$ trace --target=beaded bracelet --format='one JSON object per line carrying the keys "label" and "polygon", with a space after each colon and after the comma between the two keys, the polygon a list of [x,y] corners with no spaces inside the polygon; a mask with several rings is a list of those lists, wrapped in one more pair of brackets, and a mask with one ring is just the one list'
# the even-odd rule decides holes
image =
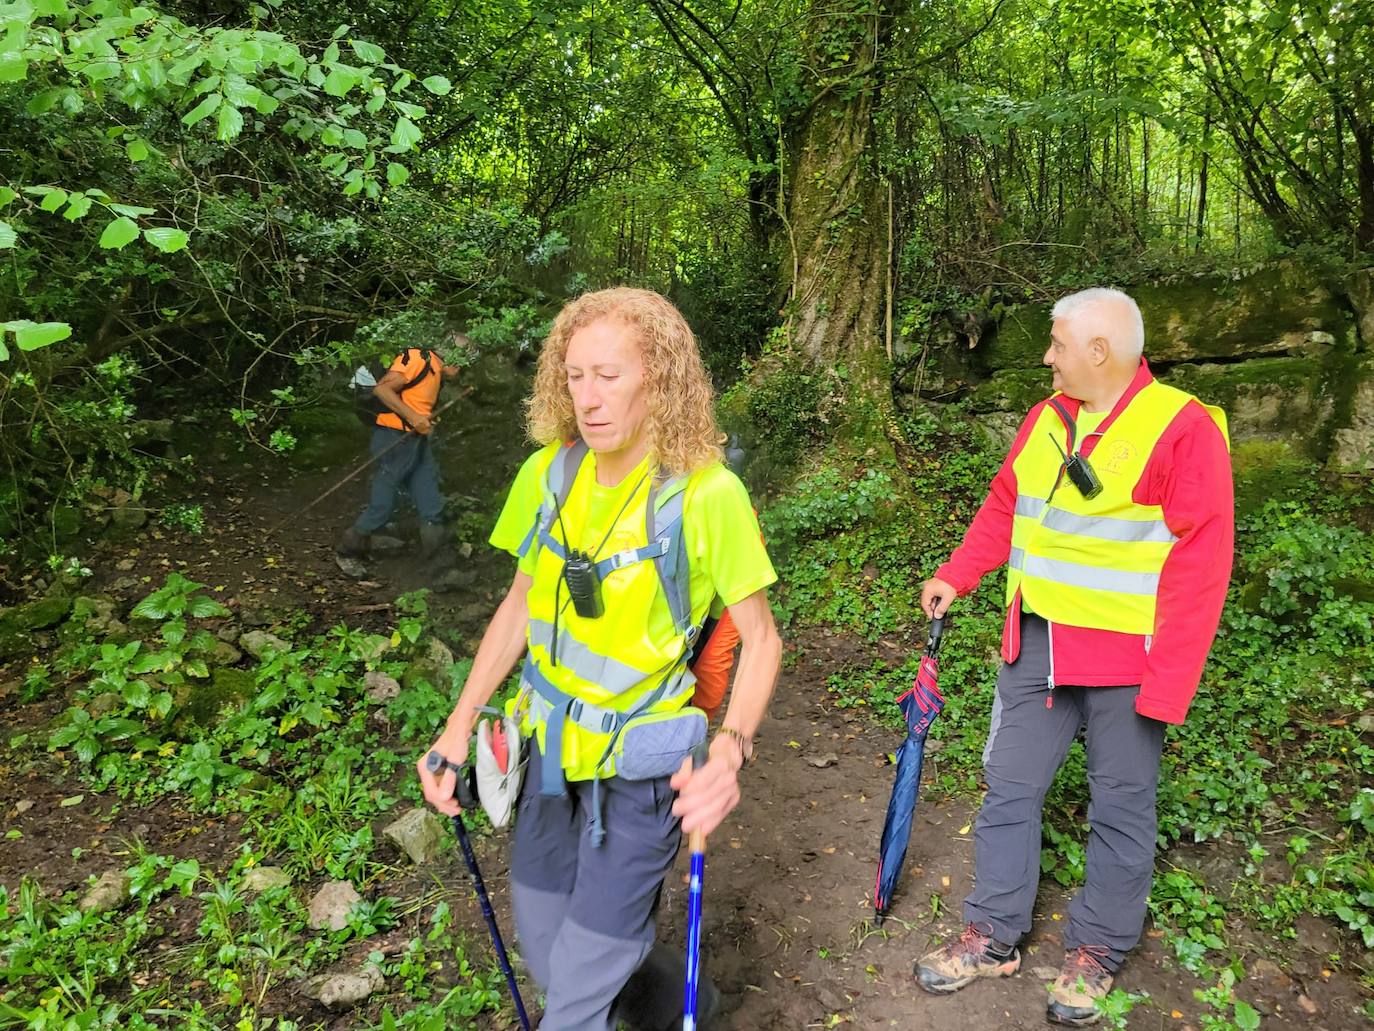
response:
{"label": "beaded bracelet", "polygon": [[741,765],[746,764],[753,759],[753,744],[752,739],[747,737],[740,731],[732,727],[723,726],[718,729],[718,734],[733,738],[739,746],[741,758]]}

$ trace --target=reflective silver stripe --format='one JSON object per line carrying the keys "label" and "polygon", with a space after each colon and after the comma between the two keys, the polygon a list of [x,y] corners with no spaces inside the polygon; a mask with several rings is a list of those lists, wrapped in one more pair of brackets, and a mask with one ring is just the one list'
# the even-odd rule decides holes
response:
{"label": "reflective silver stripe", "polygon": [[1159,581],[1159,574],[1130,572],[1031,555],[1027,556],[1015,554],[1018,549],[1013,549],[1013,568],[1019,568],[1027,575],[1070,586],[1137,595],[1156,595]]}
{"label": "reflective silver stripe", "polygon": [[[567,667],[581,680],[595,684],[613,693],[618,694],[635,687],[654,674],[634,668],[609,657],[601,656],[563,630],[558,634],[557,655],[559,664]],[[552,652],[553,628],[549,622],[531,619],[529,623],[529,640],[532,647],[536,645],[548,652]]]}
{"label": "reflective silver stripe", "polygon": [[1044,499],[1025,495],[1018,495],[1015,507],[1015,515],[1038,519],[1046,503]]}
{"label": "reflective silver stripe", "polygon": [[[1048,529],[1070,534],[1122,542],[1149,542],[1172,543],[1177,540],[1163,520],[1132,520],[1109,517],[1079,515],[1052,506],[1044,517],[1042,525]],[[1020,499],[1018,499],[1018,514],[1020,514]]]}
{"label": "reflective silver stripe", "polygon": [[1017,548],[1011,548],[1008,563],[1010,568],[1019,570],[1023,568],[1024,562],[1024,553],[1023,549]]}
{"label": "reflective silver stripe", "polygon": [[[592,733],[609,733],[618,717],[627,716],[634,712],[634,707],[622,711],[578,700],[569,711],[568,717],[581,728]],[[521,689],[528,693],[530,717],[537,722],[546,722],[554,708],[526,678],[522,678]],[[667,692],[658,702],[675,701],[694,692],[696,681],[695,675],[685,668],[679,675],[680,685],[678,690]]]}

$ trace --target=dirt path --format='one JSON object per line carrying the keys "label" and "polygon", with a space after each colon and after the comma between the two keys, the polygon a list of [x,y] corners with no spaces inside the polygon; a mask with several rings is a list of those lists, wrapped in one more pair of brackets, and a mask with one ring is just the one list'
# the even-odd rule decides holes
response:
{"label": "dirt path", "polygon": [[[961,929],[960,904],[972,885],[974,806],[966,801],[921,799],[905,876],[883,931],[873,929],[870,896],[892,772],[884,757],[894,746],[891,732],[828,705],[823,689],[808,679],[790,676],[780,686],[756,763],[745,772],[744,801],[709,844],[705,918],[709,968],[728,995],[730,1028],[895,1027],[913,1031],[1044,1027],[1045,983],[1055,976],[1062,954],[1059,932],[1069,897],[1053,882],[1042,884],[1033,932],[1023,944],[1023,970],[1013,979],[977,984],[948,999],[927,995],[915,986],[910,970],[916,957]],[[1352,1029],[1370,1026],[1357,1013],[1360,992],[1352,979],[1340,974],[1322,976],[1325,955],[1335,948],[1334,939],[1315,937],[1288,973],[1246,982],[1241,994],[1267,1015],[1264,1028]],[[1117,981],[1125,991],[1150,993],[1128,1018],[1130,1028],[1200,1028],[1207,1007],[1192,996],[1200,982],[1171,963],[1156,931],[1151,930]],[[686,892],[675,882],[665,901],[664,940],[680,941]],[[1317,1012],[1305,1012],[1298,1000],[1304,991]]]}

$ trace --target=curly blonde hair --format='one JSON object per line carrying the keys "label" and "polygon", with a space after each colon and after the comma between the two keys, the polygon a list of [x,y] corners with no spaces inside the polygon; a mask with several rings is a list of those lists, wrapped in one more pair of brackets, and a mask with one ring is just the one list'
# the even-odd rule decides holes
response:
{"label": "curly blonde hair", "polygon": [[602,320],[615,322],[632,329],[640,345],[647,390],[647,443],[662,468],[682,476],[721,460],[724,436],[715,421],[713,389],[689,325],[671,302],[653,291],[619,286],[585,294],[568,303],[557,316],[539,357],[532,396],[526,401],[529,433],[540,444],[572,440],[579,434],[567,383],[566,356],[570,339],[580,329]]}

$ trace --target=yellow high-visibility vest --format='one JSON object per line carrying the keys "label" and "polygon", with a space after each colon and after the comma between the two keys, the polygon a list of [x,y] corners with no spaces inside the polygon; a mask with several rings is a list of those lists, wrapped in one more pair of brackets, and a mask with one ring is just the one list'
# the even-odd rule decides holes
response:
{"label": "yellow high-visibility vest", "polygon": [[[1063,473],[1063,452],[1069,451],[1068,430],[1052,404],[1045,405],[1013,465],[1018,488],[1008,568],[1006,599],[1009,606],[1019,589],[1026,608],[1054,623],[1149,636],[1155,632],[1156,598],[1161,570],[1176,541],[1158,505],[1138,505],[1131,497],[1155,446],[1171,422],[1194,397],[1183,391],[1152,380],[1132,398],[1124,410],[1107,424],[1088,459],[1104,489],[1094,499],[1085,499]],[[1226,415],[1219,407],[1203,405],[1226,438]]]}
{"label": "yellow high-visibility vest", "polygon": [[[689,650],[705,615],[705,604],[683,599],[685,611],[673,614],[680,627],[672,636],[650,633],[653,607],[674,608],[665,595],[665,586],[652,554],[660,543],[681,542],[681,531],[663,526],[671,510],[680,523],[685,493],[696,474],[665,480],[650,473],[638,484],[607,535],[601,559],[604,614],[591,619],[577,615],[562,575],[567,544],[562,537],[564,527],[575,537],[585,523],[595,472],[594,462],[578,462],[558,518],[552,518],[556,494],[565,493],[557,482],[566,450],[558,450],[545,473],[545,504],[523,549],[538,548],[528,602],[527,655],[519,704],[523,733],[536,735],[542,753],[556,742],[565,779],[575,781],[615,775],[615,761],[607,751],[618,729],[616,716],[673,712],[689,704],[696,680],[686,665]],[[660,521],[654,546],[649,540],[646,508],[653,500]],[[680,555],[685,582],[686,547]],[[550,734],[549,719],[557,720],[556,732]]]}

